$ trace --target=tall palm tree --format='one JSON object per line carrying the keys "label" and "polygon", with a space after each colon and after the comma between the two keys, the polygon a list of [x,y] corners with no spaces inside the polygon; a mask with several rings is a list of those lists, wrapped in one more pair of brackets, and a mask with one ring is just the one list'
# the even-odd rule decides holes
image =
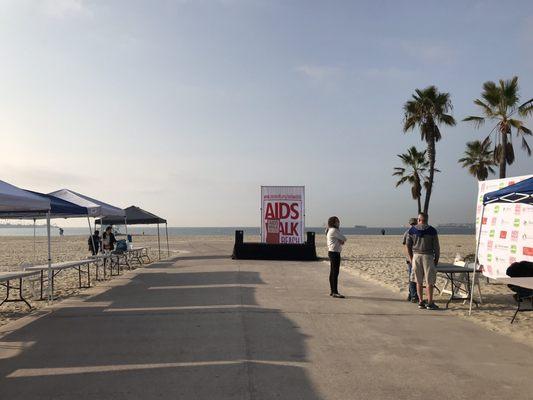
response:
{"label": "tall palm tree", "polygon": [[395,167],[394,170],[393,176],[397,176],[401,178],[396,183],[396,187],[397,187],[407,182],[411,185],[411,197],[417,201],[418,209],[419,214],[421,211],[421,206],[422,188],[423,182],[427,181],[427,177],[426,174],[429,164],[426,158],[426,151],[418,151],[415,146],[410,147],[406,153],[396,155],[402,160],[403,167]]}
{"label": "tall palm tree", "polygon": [[469,173],[481,181],[486,180],[489,174],[489,172],[494,175],[495,171],[493,167],[496,163],[494,160],[493,153],[490,149],[491,145],[490,141],[483,143],[477,139],[476,141],[468,142],[463,158],[459,159],[458,162],[461,163],[463,168],[468,168]]}
{"label": "tall palm tree", "polygon": [[411,99],[404,104],[404,110],[405,116],[403,129],[405,133],[418,127],[420,129],[421,139],[427,143],[427,156],[429,164],[429,175],[427,181],[423,212],[427,214],[429,210],[429,205],[434,181],[436,154],[436,144],[441,138],[441,133],[438,125],[454,126],[456,123],[455,119],[449,113],[452,109],[452,105],[449,93],[442,93],[434,86],[430,86],[424,89],[416,89]]}
{"label": "tall palm tree", "polygon": [[506,166],[511,165],[514,161],[515,157],[511,134],[514,127],[517,137],[521,139],[521,146],[527,153],[531,157],[531,150],[526,140],[526,136],[532,135],[532,131],[524,125],[524,121],[514,118],[513,115],[517,114],[522,117],[526,117],[533,114],[533,99],[519,106],[520,95],[519,97],[518,77],[514,76],[511,80],[499,80],[498,85],[494,82],[490,81],[484,83],[481,95],[482,99],[476,99],[473,103],[481,108],[482,116],[468,116],[462,121],[468,121],[473,122],[476,128],[480,127],[488,120],[495,123],[489,134],[484,142],[488,142],[491,138],[491,134],[495,133],[494,148],[494,159],[499,165],[499,178],[506,178]]}

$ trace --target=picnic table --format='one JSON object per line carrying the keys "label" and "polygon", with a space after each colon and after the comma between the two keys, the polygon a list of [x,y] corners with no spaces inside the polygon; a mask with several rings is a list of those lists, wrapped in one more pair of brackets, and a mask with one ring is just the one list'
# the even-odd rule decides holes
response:
{"label": "picnic table", "polygon": [[[51,296],[53,296],[54,284],[54,277],[66,269],[73,268],[78,271],[79,281],[79,288],[86,288],[90,287],[90,264],[96,261],[93,259],[84,259],[84,260],[61,262],[52,264],[51,267]],[[24,271],[32,271],[40,274],[40,299],[44,300],[44,290],[45,274],[48,270],[48,264],[26,267]],[[82,273],[87,275],[87,285],[82,285]],[[86,267],[86,271],[82,271],[84,267]]]}
{"label": "picnic table", "polygon": [[[145,247],[140,247],[127,250],[123,252],[114,252],[99,254],[89,257],[92,259],[97,260],[101,260],[103,269],[104,279],[107,279],[107,264],[110,268],[110,276],[119,275],[123,268],[132,269],[134,261],[139,265],[144,265],[144,263],[149,263],[151,260],[148,253],[148,249]],[[99,266],[97,263],[96,270],[96,279],[99,280],[98,276],[99,270]],[[116,267],[116,273],[114,272]]]}
{"label": "picnic table", "polygon": [[[21,301],[25,303],[30,308],[32,308],[28,301],[24,298],[23,294],[22,285],[23,278],[39,274],[37,271],[15,271],[13,272],[0,272],[0,285],[6,288],[6,296],[0,304],[1,305],[7,302],[17,302]],[[18,289],[19,295],[19,299],[10,299],[10,289]],[[18,287],[11,284],[14,279],[19,281]]]}
{"label": "picnic table", "polygon": [[[100,261],[103,267],[104,279],[107,279],[106,266],[109,265],[110,269],[110,276],[119,275],[123,267],[132,268],[132,261],[142,265],[146,262],[151,262],[147,247],[140,247],[131,249],[121,253],[116,253],[98,254],[82,260],[53,263],[50,268],[51,272],[50,280],[51,294],[53,298],[54,286],[54,279],[58,274],[67,269],[72,268],[78,271],[78,278],[79,288],[86,288],[91,287],[90,266],[94,264],[96,269],[96,279],[99,280],[98,274],[100,265]],[[31,308],[29,302],[24,298],[22,282],[24,278],[37,275],[40,275],[40,300],[44,300],[44,285],[48,278],[48,264],[25,267],[23,271],[0,272],[0,286],[6,287],[6,297],[0,302],[0,306],[6,302],[15,302],[22,301]],[[10,293],[12,289],[18,290],[18,298],[10,298]],[[86,275],[86,285],[83,284],[83,275]],[[18,280],[18,286],[11,282]],[[116,267],[116,273],[113,272]]]}
{"label": "picnic table", "polygon": [[[458,265],[446,263],[439,263],[436,268],[437,273],[443,274],[450,284],[451,287],[450,292],[450,296],[446,304],[446,308],[448,308],[450,303],[458,300],[464,302],[471,299],[473,295],[471,285],[471,280],[470,275],[474,273],[473,263],[464,265]],[[478,302],[476,300],[472,299],[474,303],[478,306]],[[479,268],[476,273],[480,272]]]}
{"label": "picnic table", "polygon": [[148,253],[148,249],[145,247],[137,247],[129,249],[128,249],[126,253],[128,254],[129,260],[129,261],[133,261],[138,263],[139,265],[143,265],[145,261],[146,262],[150,263],[152,261],[151,260]]}

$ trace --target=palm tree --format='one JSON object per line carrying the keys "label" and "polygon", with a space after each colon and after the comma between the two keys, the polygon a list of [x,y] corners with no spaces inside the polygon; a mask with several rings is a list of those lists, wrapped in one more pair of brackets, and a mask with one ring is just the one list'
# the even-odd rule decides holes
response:
{"label": "palm tree", "polygon": [[421,211],[422,183],[427,181],[427,177],[426,174],[429,164],[426,158],[426,151],[419,152],[414,145],[412,147],[408,149],[407,153],[396,155],[402,160],[403,167],[395,167],[394,170],[393,176],[397,176],[401,178],[396,183],[396,187],[397,187],[407,182],[411,185],[411,197],[417,201],[418,209],[419,214]]}
{"label": "palm tree", "polygon": [[462,164],[462,168],[468,168],[469,173],[481,181],[486,180],[489,174],[489,172],[494,175],[495,171],[493,167],[496,163],[493,156],[493,152],[489,149],[491,145],[490,141],[483,143],[478,140],[467,143],[467,148],[464,154],[466,156],[457,161]]}
{"label": "palm tree", "polygon": [[483,143],[490,141],[492,133],[495,133],[494,150],[494,159],[499,165],[499,178],[506,178],[506,166],[513,164],[515,157],[511,134],[514,127],[517,137],[521,138],[521,146],[527,153],[531,157],[531,150],[525,137],[532,134],[531,130],[527,128],[521,120],[511,117],[515,114],[525,117],[533,113],[533,99],[519,106],[519,97],[518,78],[514,77],[510,80],[499,80],[498,84],[491,81],[485,82],[483,85],[482,99],[476,99],[473,103],[481,108],[483,116],[471,116],[467,117],[462,121],[470,121],[474,123],[476,128],[480,127],[488,120],[496,123]]}
{"label": "palm tree", "polygon": [[429,164],[429,174],[426,187],[426,191],[423,212],[427,214],[429,210],[429,205],[434,181],[436,154],[436,143],[441,139],[440,124],[453,127],[456,123],[455,119],[448,113],[452,110],[452,106],[449,93],[442,93],[434,86],[430,86],[424,89],[416,89],[411,99],[404,104],[404,108],[405,116],[403,129],[405,133],[418,127],[420,129],[421,139],[427,143],[427,156]]}

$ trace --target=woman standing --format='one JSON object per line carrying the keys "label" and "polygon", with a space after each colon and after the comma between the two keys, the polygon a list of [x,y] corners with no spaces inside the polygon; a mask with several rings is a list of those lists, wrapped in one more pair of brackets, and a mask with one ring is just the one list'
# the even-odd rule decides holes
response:
{"label": "woman standing", "polygon": [[109,252],[113,250],[114,250],[114,246],[116,242],[116,240],[115,236],[112,231],[112,227],[111,226],[107,226],[104,233],[103,234],[102,240],[103,246],[104,251]]}
{"label": "woman standing", "polygon": [[338,277],[340,269],[342,244],[343,246],[346,241],[346,237],[340,233],[339,229],[340,225],[339,217],[333,216],[328,219],[328,227],[326,231],[327,237],[328,254],[330,261],[330,273],[329,277],[330,285],[330,296],[337,298],[342,298],[346,297],[338,293]]}

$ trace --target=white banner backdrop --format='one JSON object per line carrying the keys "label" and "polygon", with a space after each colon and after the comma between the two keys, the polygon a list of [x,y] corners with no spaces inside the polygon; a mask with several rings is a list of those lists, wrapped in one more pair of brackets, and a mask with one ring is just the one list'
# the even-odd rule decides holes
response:
{"label": "white banner backdrop", "polygon": [[[516,203],[497,203],[486,205],[483,217],[478,257],[480,265],[482,265],[484,275],[491,278],[498,278],[507,277],[506,271],[510,264],[517,261],[533,261],[533,206]],[[517,177],[480,181],[478,185],[478,196],[476,212],[476,238],[479,237],[480,222],[483,206],[482,202],[484,194],[503,188],[529,178],[533,175],[528,175]]]}
{"label": "white banner backdrop", "polygon": [[261,186],[261,241],[266,243],[297,244],[301,244],[305,242],[304,238],[305,220],[305,186]]}

